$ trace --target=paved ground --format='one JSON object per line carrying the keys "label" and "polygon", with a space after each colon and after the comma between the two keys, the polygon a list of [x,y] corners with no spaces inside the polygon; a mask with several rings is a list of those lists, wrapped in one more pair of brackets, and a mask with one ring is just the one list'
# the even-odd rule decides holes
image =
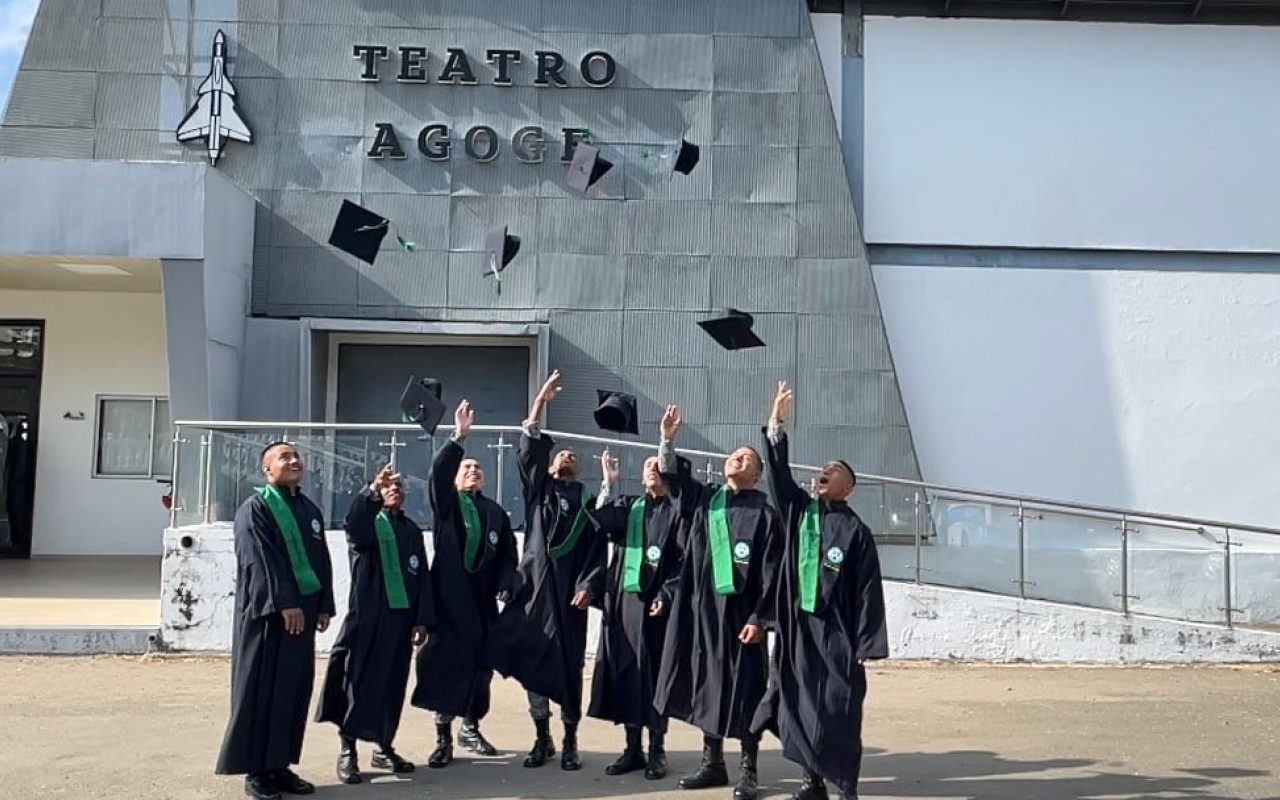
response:
{"label": "paved ground", "polygon": [[78,627],[95,626],[158,626],[160,617],[160,559],[156,557],[91,557],[86,558],[24,559],[0,559],[0,627],[12,625],[37,626],[69,625]]}
{"label": "paved ground", "polygon": [[[1147,669],[1002,667],[894,664],[872,671],[864,789],[865,798],[980,798],[992,800],[1154,800],[1158,798],[1280,798],[1280,668]],[[240,783],[211,774],[226,709],[227,661],[220,659],[136,658],[0,658],[0,798],[170,798],[186,800],[242,797]],[[386,778],[358,787],[338,787],[331,771],[337,745],[331,727],[312,726],[300,773],[320,784],[319,798],[630,798],[698,800],[729,797],[727,789],[687,794],[676,789],[674,776],[695,766],[701,739],[689,727],[674,723],[670,743],[673,776],[664,782],[607,778],[601,770],[617,751],[619,733],[610,726],[590,721],[583,727],[585,770],[571,775],[554,768],[524,770],[518,760],[532,739],[517,686],[501,681],[485,733],[509,755],[492,759],[465,759],[442,771],[422,770],[402,782]],[[766,740],[761,767],[769,798],[793,792],[797,770],[780,759],[775,741]],[[405,755],[423,762],[432,745],[433,729],[424,712],[409,709],[400,745]]]}

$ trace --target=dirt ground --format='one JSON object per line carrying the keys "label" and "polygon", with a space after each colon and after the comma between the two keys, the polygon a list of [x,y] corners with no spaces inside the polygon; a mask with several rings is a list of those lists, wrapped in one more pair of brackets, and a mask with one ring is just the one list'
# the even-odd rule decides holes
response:
{"label": "dirt ground", "polygon": [[[891,664],[872,670],[865,743],[863,798],[979,798],[994,800],[1153,800],[1157,798],[1280,798],[1280,668],[1064,668],[938,664]],[[215,776],[212,770],[225,719],[229,665],[220,658],[7,658],[0,658],[0,798],[96,798],[193,800],[243,797],[240,780]],[[701,737],[685,724],[673,723],[669,743],[671,776],[662,782],[606,777],[602,770],[620,748],[621,731],[591,720],[582,727],[583,772],[563,773],[556,765],[528,771],[519,763],[533,736],[520,690],[509,681],[496,684],[494,711],[482,728],[504,755],[486,760],[466,755],[445,771],[421,769],[402,781],[382,775],[357,787],[338,786],[332,770],[338,742],[331,726],[311,725],[300,773],[319,785],[318,798],[635,798],[728,799],[729,789],[679,792],[675,778],[697,766]],[[796,789],[798,770],[780,758],[776,741],[766,738],[761,758],[762,797],[785,797]],[[408,708],[398,747],[404,756],[422,763],[433,745],[434,731],[428,714]]]}

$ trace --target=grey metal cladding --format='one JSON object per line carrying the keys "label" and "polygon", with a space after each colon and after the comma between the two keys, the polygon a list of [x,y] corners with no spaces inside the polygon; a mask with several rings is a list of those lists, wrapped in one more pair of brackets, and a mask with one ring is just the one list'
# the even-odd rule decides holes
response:
{"label": "grey metal cladding", "polygon": [[691,2],[687,0],[632,0],[628,10],[628,30],[633,33],[644,34],[676,33],[691,34],[706,34],[711,32],[715,9],[712,2]]}
{"label": "grey metal cladding", "polygon": [[829,96],[824,89],[820,92],[802,92],[796,96],[799,116],[799,144],[804,147],[814,146],[823,147],[839,147],[839,137]]}
{"label": "grey metal cladding", "polygon": [[841,151],[834,147],[813,148],[803,147],[798,150],[797,200],[803,203],[819,203],[847,207],[852,211],[852,203]]}
{"label": "grey metal cladding", "polygon": [[81,71],[93,72],[98,70],[96,51],[99,43],[98,30],[103,23],[103,19],[78,16],[62,16],[38,10],[30,31],[20,64],[20,70]]}
{"label": "grey metal cladding", "polygon": [[695,325],[698,314],[686,312],[627,310],[624,315],[622,339],[623,343],[623,363],[630,367],[660,367],[705,366],[705,351],[696,346],[689,346],[693,337],[702,332]]}
{"label": "grey metal cladding", "polygon": [[795,311],[802,313],[825,314],[837,315],[854,312],[878,314],[878,301],[870,270],[865,260],[850,259],[798,259],[793,262],[793,274],[795,278]]}
{"label": "grey metal cladding", "polygon": [[[191,64],[191,74],[201,80],[208,74],[212,60],[212,41],[217,31],[222,30],[227,38],[228,56],[227,72],[235,79],[250,77],[261,78],[274,78],[280,76],[278,71],[280,26],[254,22],[198,21],[192,25]],[[244,94],[236,79],[237,97]],[[180,28],[173,33],[178,36],[185,35],[185,30]],[[182,45],[178,42],[173,42],[175,48]]]}
{"label": "grey metal cladding", "polygon": [[842,369],[808,369],[796,382],[796,417],[807,425],[874,427],[906,424],[898,399],[894,377],[892,372]]}
{"label": "grey metal cladding", "polygon": [[793,147],[714,146],[717,168],[714,176],[713,199],[723,202],[795,203],[797,197],[797,151]]}
{"label": "grey metal cladding", "polygon": [[351,56],[353,43],[365,43],[369,40],[370,29],[363,27],[328,25],[284,25],[280,28],[278,69],[282,78],[317,79],[359,81],[360,69],[358,61]]}
{"label": "grey metal cladding", "polygon": [[194,161],[207,159],[207,151],[185,147],[176,141],[172,130],[120,130],[100,127],[88,132],[94,135],[94,149],[92,157],[101,160],[168,161]]}
{"label": "grey metal cladding", "polygon": [[514,262],[503,271],[500,293],[493,277],[489,274],[487,256],[481,252],[456,252],[449,253],[448,284],[448,308],[510,308],[527,309],[533,307],[536,288],[536,259],[522,252],[518,262]]}
{"label": "grey metal cladding", "polygon": [[[276,169],[280,149],[270,146],[240,147],[233,157],[220,160],[218,166],[218,171],[241,187],[255,193],[273,189],[276,184]],[[199,147],[200,142],[186,145],[187,159],[206,160],[207,152]],[[169,138],[173,137],[172,127],[165,132]]]}
{"label": "grey metal cladding", "polygon": [[704,145],[710,143],[713,130],[713,116],[712,93],[702,91],[664,91],[633,88],[627,91],[628,103],[627,113],[631,121],[630,136],[634,141],[655,145],[676,143],[682,138]]}
{"label": "grey metal cladding", "polygon": [[805,6],[803,2],[788,0],[714,0],[715,9],[714,32],[718,34],[725,33],[775,37],[798,36],[800,32],[800,16]]}
{"label": "grey metal cladding", "polygon": [[[237,89],[236,109],[255,137],[254,149],[272,149],[274,135],[278,128],[277,116],[280,110],[279,93],[286,91],[289,82],[260,78],[239,78],[234,82]],[[188,109],[184,108],[175,119],[166,113],[166,127],[176,128]],[[190,106],[195,102],[192,96],[186,105]],[[244,153],[247,148],[241,147],[238,152]]]}
{"label": "grey metal cladding", "polygon": [[451,200],[449,249],[455,251],[483,251],[485,247],[485,237],[491,230],[505,225],[509,227],[509,232],[520,237],[522,241],[521,258],[540,251],[538,208],[534,202],[526,198],[453,196]]}
{"label": "grey metal cladding", "polygon": [[331,248],[275,248],[270,259],[269,304],[273,308],[279,305],[355,305],[357,298],[358,269],[356,260]]}
{"label": "grey metal cladding", "polygon": [[[417,137],[422,126],[433,123],[451,124],[459,94],[451,89],[463,87],[442,87],[383,80],[378,82],[358,84],[364,91],[363,110],[363,133],[371,138],[377,123],[390,123],[395,127],[399,140],[407,155],[415,159],[422,159],[417,150]],[[442,172],[442,165],[434,164],[434,168]],[[353,61],[352,70],[357,69]]]}
{"label": "grey metal cladding", "polygon": [[[548,184],[538,169],[519,162],[509,139],[499,136],[497,155],[493,161],[483,162],[466,157],[463,153],[463,142],[455,130],[455,140],[453,146],[456,151],[449,170],[452,174],[450,190],[453,194],[494,197],[525,197],[532,208],[536,204],[534,200]],[[431,164],[438,171],[442,170],[442,164]]]}
{"label": "grey metal cladding", "polygon": [[790,313],[753,312],[754,322],[753,331],[766,343],[766,347],[730,351],[715,345],[708,335],[699,328],[693,328],[692,333],[700,336],[711,346],[709,362],[712,367],[747,367],[772,370],[792,368],[796,360],[797,346],[797,315]]}
{"label": "grey metal cladding", "polygon": [[857,257],[865,256],[865,252],[859,240],[858,229],[854,221],[852,205],[821,203],[799,203],[796,208],[797,230],[797,254],[801,257],[834,258]]}
{"label": "grey metal cladding", "polygon": [[106,18],[101,21],[96,50],[96,69],[100,72],[117,72],[135,74],[160,74],[164,72],[165,38],[166,24],[163,20]]}
{"label": "grey metal cladding", "polygon": [[360,263],[358,267],[359,275],[357,301],[360,306],[374,306],[445,307],[448,303],[449,253],[441,250],[421,250],[407,251],[398,249],[394,251],[380,253],[374,265]]}
{"label": "grey metal cladding", "polygon": [[849,313],[842,315],[802,315],[798,316],[799,328],[798,362],[801,368],[807,370],[842,368],[871,371],[889,371],[892,367],[881,319],[877,314]]}
{"label": "grey metal cladding", "polygon": [[791,93],[714,92],[713,103],[714,144],[796,146],[798,139],[798,102],[799,95]]}
{"label": "grey metal cladding", "polygon": [[98,84],[98,76],[91,73],[22,71],[18,75],[9,98],[5,119],[7,125],[58,127],[93,127],[95,119],[95,108]]}
{"label": "grey metal cladding", "polygon": [[789,364],[768,368],[754,366],[716,367],[710,370],[711,399],[715,410],[708,421],[720,423],[756,424],[756,437],[760,436],[759,429],[767,419],[778,382],[785,381],[794,384],[794,365]]}
{"label": "grey metal cladding", "polygon": [[539,246],[541,252],[554,253],[598,254],[603,255],[625,253],[629,240],[629,232],[627,228],[627,210],[621,201],[593,200],[572,197],[563,199],[544,198],[537,201]]}
{"label": "grey metal cladding", "polygon": [[709,277],[710,258],[704,257],[657,256],[638,255],[627,257],[623,266],[625,277],[625,308],[639,310],[704,310],[709,307],[710,298]]}
{"label": "grey metal cladding", "polygon": [[278,99],[277,129],[283,133],[311,136],[362,136],[365,130],[363,123],[364,85],[345,81],[321,81],[296,79],[278,82],[281,89]]}
{"label": "grey metal cladding", "polygon": [[228,21],[232,20],[245,21],[265,21],[274,22],[280,20],[280,6],[283,0],[193,0],[192,13],[194,19],[199,20]]}
{"label": "grey metal cladding", "polygon": [[757,203],[718,203],[713,205],[712,230],[712,252],[725,255],[795,257],[797,220],[794,205]]}
{"label": "grey metal cladding", "polygon": [[707,91],[714,87],[715,55],[705,36],[685,34],[653,34],[627,37],[619,70],[627,74],[630,88]]}
{"label": "grey metal cladding", "polygon": [[[757,422],[751,423],[725,423],[717,422],[696,427],[696,432],[702,435],[706,447],[720,452],[729,453],[741,446],[750,446],[759,450],[762,445],[761,423]],[[712,477],[711,482],[723,484],[723,460],[716,459],[711,462],[717,474]],[[699,458],[693,458],[693,463],[696,475],[699,480],[705,480],[702,470],[706,468],[706,462]],[[716,417],[718,410],[716,406],[715,389],[713,385],[712,418]],[[688,434],[682,430],[678,444],[690,445],[685,440]],[[766,488],[761,484],[760,489]]]}
{"label": "grey metal cladding", "polygon": [[620,371],[624,378],[623,390],[637,397],[637,418],[640,425],[642,438],[653,441],[657,436],[656,424],[660,420],[668,404],[678,404],[683,421],[688,424],[702,424],[714,418],[710,411],[712,396],[708,369],[704,367],[625,367]]}
{"label": "grey metal cladding", "polygon": [[714,256],[710,262],[711,308],[735,307],[755,311],[793,312],[795,308],[795,260],[781,257],[771,258]]}
{"label": "grey metal cladding", "polygon": [[538,105],[539,117],[546,128],[558,136],[562,127],[586,128],[590,131],[593,138],[605,143],[629,141],[630,130],[627,121],[626,90],[603,91],[589,88],[567,88],[558,90],[543,90],[538,93]]}
{"label": "grey metal cladding", "polygon": [[794,38],[775,38],[716,36],[714,40],[714,56],[715,68],[714,87],[717,91],[778,92],[794,93],[798,90],[803,55],[810,50],[805,41]]}
{"label": "grey metal cladding", "polygon": [[269,248],[263,248],[255,247],[253,255],[253,266],[251,272],[251,292],[250,313],[256,316],[267,315],[269,308],[268,301],[270,272],[267,263],[271,255]]}
{"label": "grey metal cladding", "polygon": [[85,128],[61,128],[0,126],[0,156],[29,157],[47,157],[55,155],[66,158],[94,158],[95,130]]}
{"label": "grey metal cladding", "polygon": [[585,4],[577,0],[541,0],[542,10],[542,26],[544,30],[551,31],[625,32],[628,28],[629,8],[638,0],[619,0]]}
{"label": "grey metal cladding", "polygon": [[536,286],[533,307],[552,309],[623,309],[625,273],[618,268],[618,256],[548,254],[535,256],[528,255],[513,262],[508,269],[533,270],[536,263]]}
{"label": "grey metal cladding", "polygon": [[281,191],[276,194],[273,207],[269,211],[271,236],[270,240],[272,247],[314,247],[319,243],[327,243],[343,200],[360,201],[357,193],[327,193],[307,191]]}
{"label": "grey metal cladding", "polygon": [[[616,370],[598,365],[578,365],[564,372],[561,383],[562,390],[547,407],[547,424],[552,429],[597,433],[592,416],[598,404],[597,390],[616,391],[625,388],[623,379]],[[590,456],[580,448],[579,455],[584,463]],[[562,366],[553,359],[550,368]],[[586,474],[591,475],[594,467],[588,467]]]}
{"label": "grey metal cladding", "polygon": [[296,135],[279,138],[276,186],[280,190],[301,189],[334,192],[359,192],[363,163],[364,141],[361,137],[319,136]]}
{"label": "grey metal cladding", "polygon": [[652,255],[710,255],[712,212],[711,204],[703,202],[689,202],[631,201],[626,204],[625,225],[621,233],[625,236],[624,251],[629,254]]}
{"label": "grey metal cladding", "polygon": [[285,24],[354,26],[371,24],[361,3],[354,3],[349,0],[280,0],[280,20]]}
{"label": "grey metal cladding", "polygon": [[542,15],[542,4],[537,0],[445,0],[444,9],[441,15],[439,27],[457,29],[537,30],[541,27]]}
{"label": "grey metal cladding", "polygon": [[[450,229],[450,197],[438,195],[374,194],[365,192],[362,196],[360,204],[390,220],[390,229],[381,246],[381,250],[398,250],[401,246],[397,240],[397,235],[409,240],[425,250],[447,251],[449,247]],[[337,209],[336,205],[330,213],[336,218]]]}
{"label": "grey metal cladding", "polygon": [[622,364],[623,314],[615,311],[552,311],[549,318],[550,328],[549,361],[553,367],[566,367],[596,366],[614,370]]}
{"label": "grey metal cladding", "polygon": [[440,164],[419,158],[407,158],[403,160],[373,159],[364,158],[362,165],[361,187],[366,192],[421,194],[449,194],[452,183],[450,170],[442,169]]}

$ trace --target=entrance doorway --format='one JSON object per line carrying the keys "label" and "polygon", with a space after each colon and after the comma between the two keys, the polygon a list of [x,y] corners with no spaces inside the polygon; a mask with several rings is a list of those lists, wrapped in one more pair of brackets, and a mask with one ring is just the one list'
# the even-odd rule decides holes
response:
{"label": "entrance doorway", "polygon": [[30,554],[33,522],[40,393],[43,362],[43,344],[44,322],[37,320],[0,320],[0,557],[28,558]]}

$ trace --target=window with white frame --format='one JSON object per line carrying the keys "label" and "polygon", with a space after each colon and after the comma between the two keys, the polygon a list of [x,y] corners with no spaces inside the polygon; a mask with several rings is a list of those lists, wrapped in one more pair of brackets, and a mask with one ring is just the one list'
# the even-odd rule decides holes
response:
{"label": "window with white frame", "polygon": [[156,396],[102,396],[97,398],[94,476],[102,478],[166,478],[170,476],[172,465],[172,427],[168,398]]}

